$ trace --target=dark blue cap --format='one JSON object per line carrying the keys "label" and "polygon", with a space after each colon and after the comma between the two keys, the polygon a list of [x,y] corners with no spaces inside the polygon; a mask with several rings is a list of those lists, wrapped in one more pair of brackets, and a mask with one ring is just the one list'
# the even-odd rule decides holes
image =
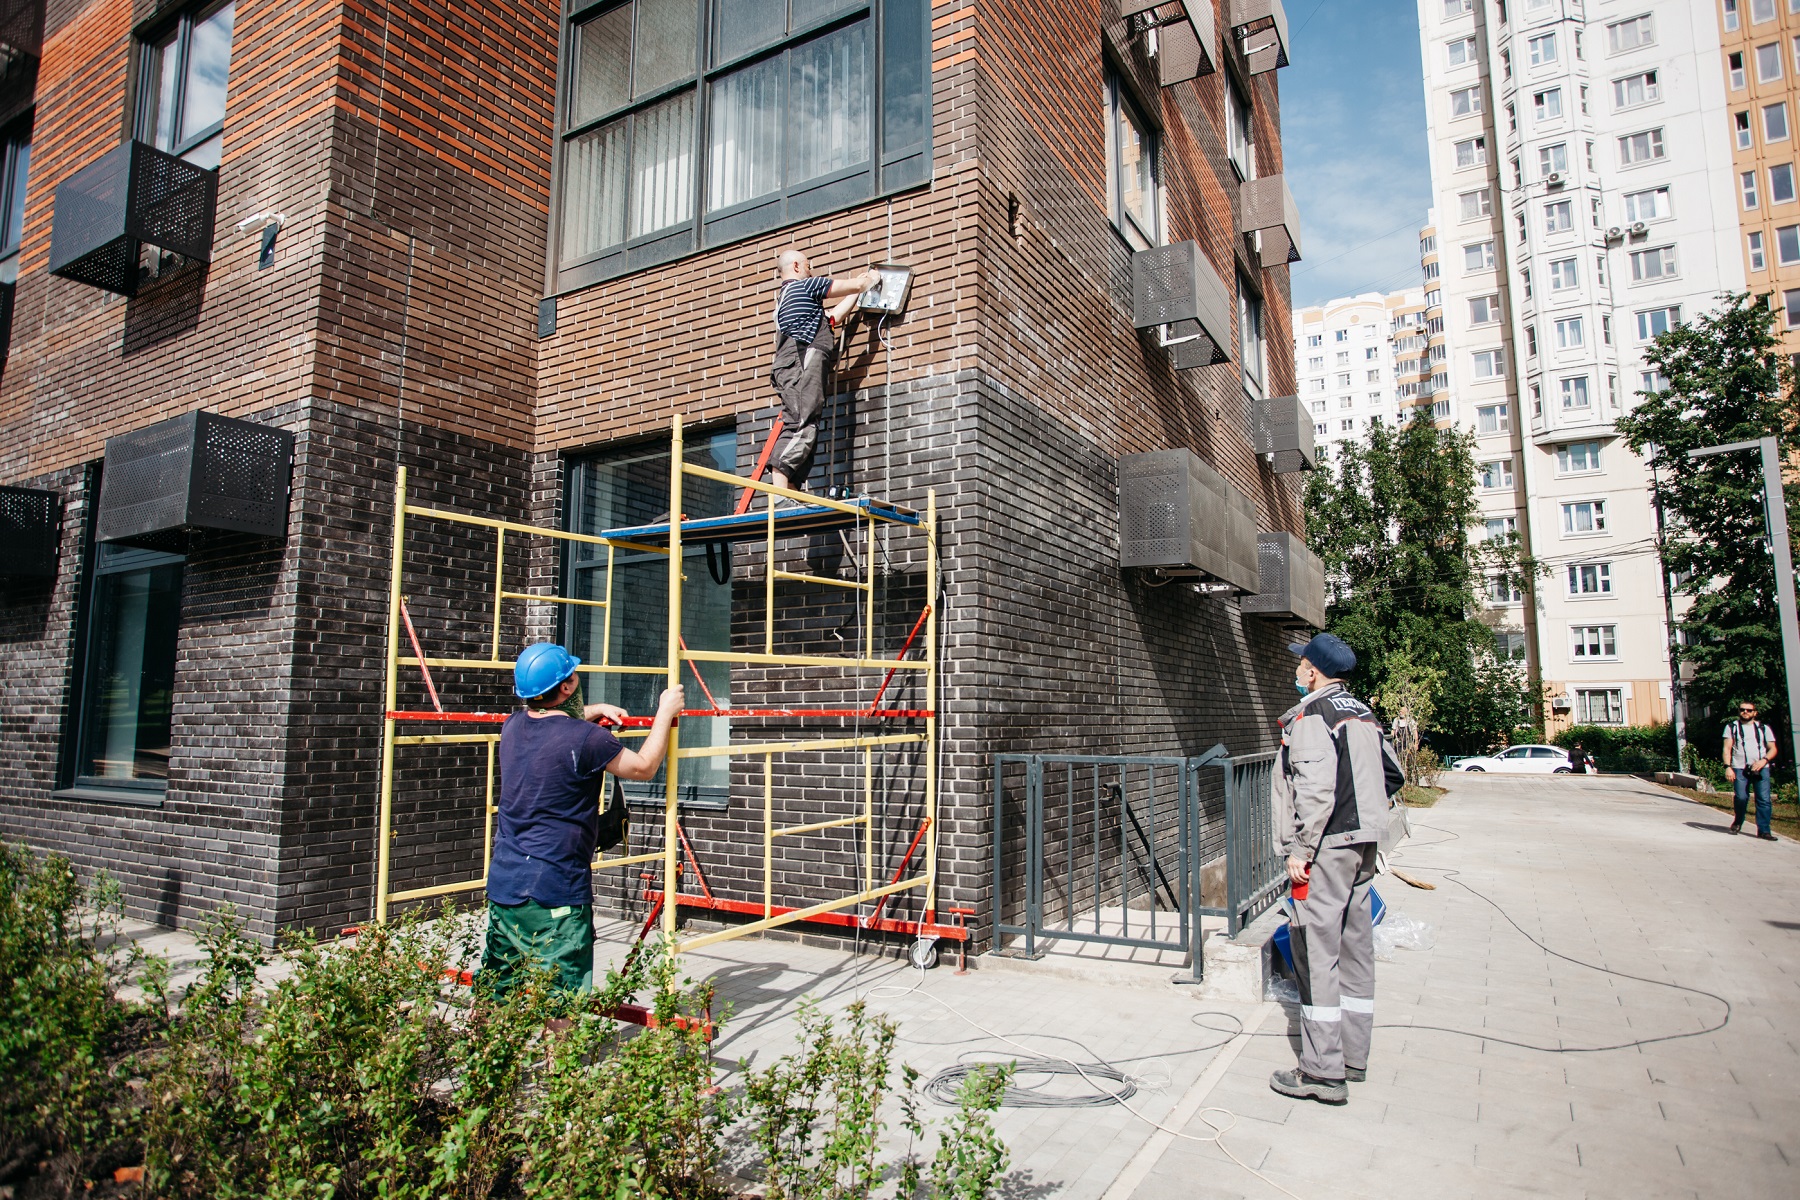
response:
{"label": "dark blue cap", "polygon": [[1357,655],[1343,640],[1330,633],[1319,633],[1306,643],[1290,643],[1289,648],[1292,653],[1307,660],[1325,676],[1335,679],[1346,678],[1357,666]]}

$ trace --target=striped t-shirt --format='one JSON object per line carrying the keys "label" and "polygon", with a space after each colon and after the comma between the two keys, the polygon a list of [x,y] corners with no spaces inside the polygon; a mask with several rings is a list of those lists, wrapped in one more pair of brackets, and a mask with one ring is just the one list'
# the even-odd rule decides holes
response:
{"label": "striped t-shirt", "polygon": [[810,344],[817,335],[824,316],[823,302],[833,282],[830,278],[812,277],[784,282],[778,294],[774,321],[779,329],[801,344]]}

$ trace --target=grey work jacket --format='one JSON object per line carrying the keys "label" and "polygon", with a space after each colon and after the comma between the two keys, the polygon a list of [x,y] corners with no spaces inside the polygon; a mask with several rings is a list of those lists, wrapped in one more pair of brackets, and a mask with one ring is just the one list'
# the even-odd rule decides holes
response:
{"label": "grey work jacket", "polygon": [[[1321,849],[1379,841],[1388,827],[1390,805],[1389,780],[1400,776],[1400,767],[1384,737],[1381,725],[1369,708],[1337,683],[1310,694],[1281,717],[1282,744],[1272,781],[1275,844],[1289,857],[1311,862]],[[1346,769],[1340,769],[1337,734],[1341,731],[1350,759]]]}

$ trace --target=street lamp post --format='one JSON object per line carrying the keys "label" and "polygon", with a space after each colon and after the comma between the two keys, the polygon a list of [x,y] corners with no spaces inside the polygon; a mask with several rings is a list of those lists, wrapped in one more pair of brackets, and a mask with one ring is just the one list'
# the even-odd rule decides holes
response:
{"label": "street lamp post", "polygon": [[1689,450],[1686,454],[1691,460],[1755,449],[1760,451],[1764,488],[1765,523],[1774,560],[1778,610],[1782,638],[1790,734],[1790,755],[1800,753],[1800,619],[1796,610],[1796,593],[1778,441],[1773,437]]}

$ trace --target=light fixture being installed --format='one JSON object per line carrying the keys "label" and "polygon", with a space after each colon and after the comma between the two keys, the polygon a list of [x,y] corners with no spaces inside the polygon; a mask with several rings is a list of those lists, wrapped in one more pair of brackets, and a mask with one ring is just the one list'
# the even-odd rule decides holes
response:
{"label": "light fixture being installed", "polygon": [[859,300],[859,311],[889,316],[898,316],[903,312],[909,299],[913,270],[910,266],[888,263],[882,263],[872,268],[881,279],[877,286],[863,293]]}

